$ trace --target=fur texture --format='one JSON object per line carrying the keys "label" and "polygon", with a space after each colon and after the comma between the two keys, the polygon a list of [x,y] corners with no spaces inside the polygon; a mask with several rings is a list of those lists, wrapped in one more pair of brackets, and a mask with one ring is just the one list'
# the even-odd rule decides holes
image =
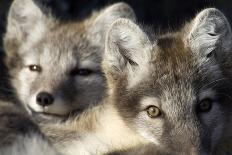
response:
{"label": "fur texture", "polygon": [[53,149],[51,144],[50,143],[41,132],[39,128],[35,123],[26,113],[24,108],[18,103],[6,102],[0,101],[0,154],[3,155],[27,155],[38,154],[43,155],[47,154],[52,155],[61,155],[54,149]]}
{"label": "fur texture", "polygon": [[[144,32],[138,25],[127,19],[119,19],[112,24],[107,34],[105,48],[103,63],[104,72],[106,75],[108,87],[108,95],[102,105],[88,110],[74,120],[69,122],[74,125],[48,127],[44,129],[45,133],[50,137],[57,148],[66,151],[71,150],[70,154],[101,154],[135,147],[139,145],[145,146],[149,143],[149,149],[144,154],[148,153],[185,155],[190,154],[194,155],[221,154],[231,153],[231,130],[232,126],[231,117],[231,97],[232,93],[231,80],[231,29],[224,15],[220,11],[210,8],[199,13],[194,20],[184,26],[180,31],[167,33],[159,36],[151,36]],[[61,138],[63,132],[63,137],[69,134],[70,139]],[[152,116],[157,110],[159,115]]]}
{"label": "fur texture", "polygon": [[[73,120],[69,120],[66,124],[51,124],[50,126],[41,124],[42,129],[51,140],[57,150],[67,154],[105,154],[105,153],[129,149],[128,153],[138,146],[141,148],[140,152],[145,154],[149,153],[183,155],[189,154],[194,155],[205,155],[212,154],[216,155],[227,154],[231,154],[231,130],[232,126],[231,117],[231,97],[232,93],[231,80],[231,28],[223,14],[219,11],[215,9],[209,8],[199,13],[193,21],[186,25],[179,32],[173,32],[154,37],[147,34],[135,23],[127,19],[119,19],[112,24],[106,36],[105,52],[103,60],[103,68],[107,79],[108,93],[103,103],[84,112]],[[153,115],[158,111],[158,115]],[[145,151],[142,151],[144,145]]]}
{"label": "fur texture", "polygon": [[[230,142],[232,124],[231,123],[231,73],[231,63],[231,30],[230,26],[224,15],[219,11],[213,8],[209,8],[199,13],[193,21],[188,24],[179,32],[169,33],[159,36],[154,40],[149,39],[155,36],[150,37],[137,26],[128,20],[120,19],[114,23],[108,33],[104,63],[103,64],[111,89],[115,105],[124,121],[149,141],[154,144],[154,148],[172,154],[224,154],[230,152],[231,140]],[[147,114],[149,106],[154,106],[159,109],[161,113],[160,117],[154,118],[150,118]],[[205,101],[209,102],[211,107],[206,111],[203,111],[201,106]],[[220,144],[225,138],[227,149]],[[145,65],[148,70],[143,70]],[[135,84],[130,85],[131,81]],[[222,151],[218,153],[217,150]]]}
{"label": "fur texture", "polygon": [[17,138],[12,145],[0,149],[0,154],[3,155],[41,155],[62,155],[56,151],[48,141],[47,141],[39,135],[34,134],[30,136],[29,135],[25,136],[18,136]]}
{"label": "fur texture", "polygon": [[[68,116],[72,111],[79,112],[85,110],[88,106],[97,104],[104,97],[105,87],[105,79],[102,72],[100,63],[104,47],[104,39],[106,30],[115,19],[122,17],[129,18],[134,20],[135,16],[133,10],[126,3],[118,3],[94,13],[89,17],[81,21],[60,21],[51,15],[50,11],[46,8],[42,8],[36,5],[33,0],[15,0],[10,9],[8,17],[7,31],[4,38],[4,45],[7,56],[6,62],[12,77],[12,82],[16,90],[17,94],[26,107],[32,114],[44,116]],[[37,67],[38,70],[33,70],[33,67]]]}

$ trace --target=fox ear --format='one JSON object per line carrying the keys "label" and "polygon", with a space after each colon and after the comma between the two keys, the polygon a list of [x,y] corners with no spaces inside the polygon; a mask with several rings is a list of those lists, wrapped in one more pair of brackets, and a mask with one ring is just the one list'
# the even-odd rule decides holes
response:
{"label": "fox ear", "polygon": [[230,25],[227,20],[223,13],[218,10],[214,8],[209,8],[200,12],[191,23],[190,31],[188,33],[187,39],[193,51],[195,51],[199,52],[205,56],[209,55],[210,53],[216,49],[222,50],[223,48],[223,51],[228,50],[231,48],[231,30]]}
{"label": "fox ear", "polygon": [[120,73],[125,73],[130,76],[128,77],[131,78],[138,77],[140,73],[141,74],[143,74],[149,69],[148,65],[151,60],[151,53],[152,45],[148,37],[136,24],[131,21],[127,19],[117,19],[111,26],[106,36],[105,51],[103,66],[106,72],[112,72],[122,74]]}
{"label": "fox ear", "polygon": [[121,2],[112,5],[102,10],[96,18],[92,24],[94,24],[93,25],[90,31],[95,37],[96,35],[95,39],[98,43],[102,43],[104,42],[106,33],[109,27],[116,19],[121,18],[127,18],[133,20],[135,20],[136,17],[134,12],[132,8],[127,4],[123,2]]}
{"label": "fox ear", "polygon": [[[39,37],[45,30],[47,28],[45,25],[47,18],[38,5],[32,0],[14,0],[14,1],[11,6],[8,16],[7,31],[5,37],[5,41],[12,41],[13,39],[14,43],[16,43],[20,44],[20,42],[22,42],[26,40],[30,37],[32,40]],[[31,33],[32,31],[33,29],[33,33]]]}

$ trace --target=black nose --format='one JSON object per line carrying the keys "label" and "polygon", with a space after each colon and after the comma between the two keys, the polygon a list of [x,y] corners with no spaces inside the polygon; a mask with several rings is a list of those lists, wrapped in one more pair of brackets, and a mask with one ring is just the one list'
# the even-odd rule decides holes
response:
{"label": "black nose", "polygon": [[36,96],[36,100],[37,104],[41,105],[42,106],[47,106],[52,104],[54,100],[53,96],[49,93],[45,92],[41,92]]}

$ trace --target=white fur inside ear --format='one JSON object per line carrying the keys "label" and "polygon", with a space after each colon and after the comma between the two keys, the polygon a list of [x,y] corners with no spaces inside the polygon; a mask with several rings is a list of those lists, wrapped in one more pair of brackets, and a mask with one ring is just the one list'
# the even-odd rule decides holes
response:
{"label": "white fur inside ear", "polygon": [[[220,35],[215,33],[214,31],[214,27],[211,25],[203,25],[205,24],[200,22],[200,24],[196,26],[198,26],[197,32],[193,33],[191,33],[190,40],[191,45],[193,50],[196,51],[204,51],[205,56],[206,55],[213,51],[216,47],[216,43],[218,40],[220,36]],[[214,36],[209,34],[215,34]],[[196,25],[195,23],[194,25]]]}
{"label": "white fur inside ear", "polygon": [[188,40],[193,51],[197,51],[204,54],[205,56],[211,52],[218,46],[223,46],[223,48],[227,48],[228,44],[228,42],[232,42],[227,40],[227,33],[231,34],[230,26],[227,20],[223,14],[218,10],[213,8],[209,8],[202,11],[197,15],[192,24],[192,26],[190,32],[188,36]]}
{"label": "white fur inside ear", "polygon": [[128,76],[129,88],[133,86],[143,79],[144,77],[148,75],[149,69],[149,62],[151,61],[151,57],[152,45],[148,37],[136,24],[131,21],[127,19],[119,19],[113,23],[110,29],[107,34],[106,42],[106,46],[105,59],[108,64],[111,68],[120,72],[126,72]]}

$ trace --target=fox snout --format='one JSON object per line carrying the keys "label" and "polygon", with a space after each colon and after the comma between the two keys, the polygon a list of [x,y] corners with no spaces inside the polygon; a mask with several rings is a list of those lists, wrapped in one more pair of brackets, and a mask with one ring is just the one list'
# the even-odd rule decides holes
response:
{"label": "fox snout", "polygon": [[36,103],[41,106],[43,107],[48,106],[52,104],[53,104],[54,100],[54,99],[53,95],[47,92],[41,92],[37,94],[36,99]]}
{"label": "fox snout", "polygon": [[[69,114],[74,108],[72,104],[72,102],[68,102],[62,95],[61,93],[52,91],[41,90],[32,95],[28,103],[27,104],[28,110],[31,110],[29,111],[35,113],[39,113],[41,115],[45,114],[46,115],[54,115],[65,116]],[[78,107],[78,104],[77,105]]]}

